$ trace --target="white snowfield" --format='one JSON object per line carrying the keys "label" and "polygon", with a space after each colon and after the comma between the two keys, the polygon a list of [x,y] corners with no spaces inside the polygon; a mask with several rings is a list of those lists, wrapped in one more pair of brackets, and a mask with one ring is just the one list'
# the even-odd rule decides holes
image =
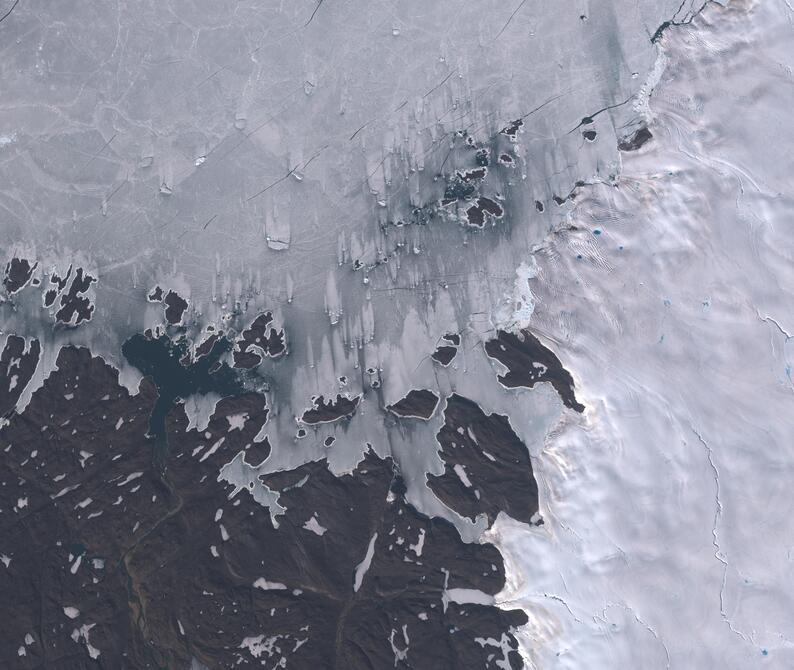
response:
{"label": "white snowfield", "polygon": [[654,140],[637,154],[625,154],[618,187],[591,187],[570,216],[580,229],[550,241],[538,255],[538,279],[531,284],[537,301],[532,326],[554,343],[566,367],[575,373],[580,399],[588,408],[583,420],[566,415],[536,462],[546,524],[530,531],[501,517],[490,535],[507,554],[512,582],[496,600],[528,608],[532,620],[523,635],[528,660],[537,668],[749,669],[794,667],[794,385],[790,374],[794,327],[794,135],[790,113],[794,106],[794,9],[784,0],[763,2],[732,2],[727,10],[712,4],[692,25],[668,30],[661,44],[668,63],[650,101]]}

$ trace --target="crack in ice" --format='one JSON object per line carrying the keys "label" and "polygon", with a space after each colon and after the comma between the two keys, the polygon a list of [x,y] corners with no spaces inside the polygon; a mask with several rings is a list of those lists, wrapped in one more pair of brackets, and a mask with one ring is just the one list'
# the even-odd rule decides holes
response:
{"label": "crack in ice", "polygon": [[606,611],[611,607],[620,607],[632,615],[636,622],[645,628],[653,636],[663,649],[666,657],[666,670],[669,670],[671,666],[671,659],[668,647],[664,641],[654,628],[639,616],[636,612],[633,607],[625,603],[614,602],[610,601],[603,609],[600,617],[594,616],[593,618],[596,623],[599,618],[605,623],[607,622]]}
{"label": "crack in ice", "polygon": [[729,564],[720,545],[719,530],[718,526],[723,514],[723,506],[720,495],[721,488],[719,471],[715,462],[712,449],[699,432],[690,424],[691,429],[705,449],[708,461],[714,475],[715,487],[715,501],[716,505],[711,533],[712,537],[712,544],[715,550],[714,556],[723,565],[723,572],[719,594],[720,612],[722,618],[733,633],[748,643],[752,643],[751,639],[735,627],[725,611],[725,592],[727,581],[727,576]]}
{"label": "crack in ice", "polygon": [[787,330],[783,328],[777,320],[767,315],[763,317],[760,312],[757,311],[758,318],[762,321],[774,324],[778,331],[785,337],[787,341],[793,337]]}
{"label": "crack in ice", "polygon": [[[564,598],[555,594],[545,593],[533,593],[526,596],[528,598],[543,598],[552,600],[563,605],[573,619],[578,623],[582,625],[587,625],[585,621],[576,616],[572,609]],[[515,605],[524,610],[525,604],[523,597],[522,599],[512,599],[500,600],[495,603],[500,607],[504,609],[507,606]]]}

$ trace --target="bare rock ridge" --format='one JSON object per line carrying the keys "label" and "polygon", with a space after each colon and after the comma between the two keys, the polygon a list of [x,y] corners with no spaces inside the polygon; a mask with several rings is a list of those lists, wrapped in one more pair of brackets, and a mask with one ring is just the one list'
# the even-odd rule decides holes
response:
{"label": "bare rock ridge", "polygon": [[444,414],[445,422],[437,436],[441,457],[445,464],[443,475],[428,475],[430,489],[446,504],[460,514],[474,520],[480,514],[485,514],[491,524],[499,512],[503,511],[517,520],[529,523],[538,510],[537,486],[533,473],[528,450],[514,432],[507,417],[496,414],[486,414],[475,402],[454,393],[447,399]]}
{"label": "bare rock ridge", "polygon": [[566,406],[580,413],[584,411],[584,406],[576,400],[572,375],[562,366],[557,356],[540,342],[532,333],[525,329],[518,333],[499,331],[496,338],[485,343],[485,348],[488,355],[496,360],[507,368],[507,373],[498,376],[499,382],[508,388],[526,387],[533,388],[537,383],[548,382],[553,386]]}
{"label": "bare rock ridge", "polygon": [[[6,649],[25,644],[25,661],[48,667],[188,667],[193,657],[211,667],[261,667],[262,660],[295,668],[434,668],[451,670],[522,666],[511,630],[527,621],[524,612],[503,610],[491,605],[450,601],[450,589],[475,589],[486,599],[501,590],[505,577],[500,555],[490,544],[463,544],[451,523],[422,516],[405,501],[403,484],[393,462],[368,452],[354,472],[337,478],[322,461],[261,477],[262,484],[277,492],[286,511],[277,527],[247,491],[230,497],[230,486],[217,478],[218,469],[236,453],[262,448],[253,440],[268,416],[263,397],[251,393],[221,400],[205,431],[190,430],[182,407],[170,407],[165,422],[170,448],[165,470],[154,465],[155,438],[147,427],[159,393],[147,378],[134,397],[118,384],[116,371],[84,349],[64,348],[56,369],[34,396],[24,415],[12,416],[2,433],[5,455],[0,500],[5,603],[15,603],[13,613],[5,610],[0,642]],[[43,444],[31,452],[24,445],[41,443],[41,425],[48,425]],[[506,640],[503,648],[478,643],[478,639]],[[254,463],[266,455],[267,449],[249,457]],[[50,587],[57,580],[57,596]]]}
{"label": "bare rock ridge", "polygon": [[439,402],[439,397],[432,391],[426,389],[410,390],[405,397],[388,407],[391,412],[403,418],[414,418],[429,419],[433,414]]}

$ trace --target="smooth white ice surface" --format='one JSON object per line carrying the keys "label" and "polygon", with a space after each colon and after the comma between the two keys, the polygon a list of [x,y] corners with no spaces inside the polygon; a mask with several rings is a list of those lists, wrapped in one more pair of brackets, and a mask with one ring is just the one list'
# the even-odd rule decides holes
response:
{"label": "smooth white ice surface", "polygon": [[551,239],[540,254],[533,327],[557,343],[561,359],[576,374],[580,398],[588,409],[582,421],[565,421],[548,438],[537,462],[545,525],[530,531],[501,518],[491,535],[507,553],[512,582],[496,600],[525,606],[533,617],[524,638],[534,663],[540,668],[717,668],[729,670],[794,667],[794,524],[791,487],[794,470],[794,392],[790,363],[794,318],[794,137],[789,110],[794,109],[794,11],[782,2],[733,2],[727,10],[711,5],[692,26],[669,30],[663,41],[668,65],[651,99],[653,142],[636,155],[625,155],[619,187],[592,188],[570,217],[581,229]]}

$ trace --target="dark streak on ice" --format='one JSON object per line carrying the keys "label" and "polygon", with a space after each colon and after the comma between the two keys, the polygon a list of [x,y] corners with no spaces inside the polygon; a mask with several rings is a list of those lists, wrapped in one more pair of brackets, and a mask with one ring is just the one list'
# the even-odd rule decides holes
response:
{"label": "dark streak on ice", "polygon": [[569,134],[577,130],[582,126],[591,124],[594,122],[594,118],[604,112],[621,107],[627,104],[632,100],[632,95],[626,99],[626,100],[606,106],[587,116],[583,117],[579,124],[569,131]]}
{"label": "dark streak on ice", "polygon": [[688,12],[682,20],[677,20],[676,17],[683,8],[686,0],[682,0],[681,4],[675,14],[673,15],[672,19],[664,21],[656,30],[650,39],[651,43],[656,43],[663,35],[666,30],[671,27],[691,24],[694,19],[704,10],[711,0],[705,0],[699,9],[693,12]]}
{"label": "dark streak on ice", "polygon": [[519,129],[524,125],[524,121],[521,119],[517,119],[509,124],[499,132],[506,135],[512,139],[514,139],[518,133]]}
{"label": "dark streak on ice", "polygon": [[0,22],[4,21],[14,10],[18,4],[20,0],[14,0],[14,1],[12,5],[0,18]]}

